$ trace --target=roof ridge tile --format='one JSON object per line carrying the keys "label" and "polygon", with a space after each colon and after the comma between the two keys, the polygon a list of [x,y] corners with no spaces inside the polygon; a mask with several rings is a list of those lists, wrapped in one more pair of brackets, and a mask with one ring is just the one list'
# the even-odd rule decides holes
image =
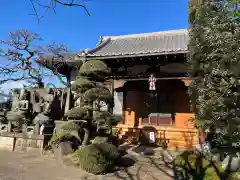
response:
{"label": "roof ridge tile", "polygon": [[147,38],[152,36],[156,36],[163,35],[161,36],[173,35],[186,34],[188,33],[188,30],[186,29],[179,29],[177,30],[170,30],[155,32],[146,33],[130,34],[126,35],[110,36],[103,36],[101,37],[103,41],[104,41],[110,38],[112,40],[124,39],[141,38]]}

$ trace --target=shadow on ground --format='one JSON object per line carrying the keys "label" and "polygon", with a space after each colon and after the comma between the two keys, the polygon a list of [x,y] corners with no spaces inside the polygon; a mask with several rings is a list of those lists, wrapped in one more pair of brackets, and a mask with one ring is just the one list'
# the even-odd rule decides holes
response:
{"label": "shadow on ground", "polygon": [[171,154],[167,155],[168,154],[164,154],[164,161],[160,158],[159,149],[158,147],[154,146],[133,145],[125,144],[120,147],[120,151],[124,154],[123,158],[127,158],[123,161],[128,161],[130,160],[131,165],[127,164],[126,166],[123,166],[118,169],[119,171],[114,172],[114,175],[119,179],[128,180],[158,180],[156,179],[168,180],[172,179],[174,177],[172,171],[173,165],[172,167],[171,163],[174,158]]}
{"label": "shadow on ground", "polygon": [[[121,147],[122,151],[126,151],[130,157],[134,160],[137,165],[134,165],[136,169],[135,173],[131,173],[128,167],[120,169],[120,171],[114,173],[118,179],[141,180],[166,180],[170,179],[181,180],[188,180],[192,178],[194,179],[201,180],[206,179],[204,178],[209,177],[212,179],[227,180],[229,177],[229,172],[225,171],[221,168],[220,164],[215,161],[211,160],[200,154],[193,160],[190,158],[197,152],[185,151],[184,153],[181,151],[177,152],[164,149],[158,147],[150,146],[123,145]],[[181,154],[181,163],[176,163],[176,156]],[[125,176],[120,175],[121,171],[124,171]],[[229,161],[228,164],[232,164]]]}

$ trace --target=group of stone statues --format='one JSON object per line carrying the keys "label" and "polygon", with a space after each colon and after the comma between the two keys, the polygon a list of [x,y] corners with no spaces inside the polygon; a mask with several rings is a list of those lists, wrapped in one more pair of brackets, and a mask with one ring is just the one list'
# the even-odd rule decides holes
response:
{"label": "group of stone statues", "polygon": [[54,128],[54,120],[59,120],[63,117],[63,113],[62,107],[64,107],[65,99],[64,100],[65,95],[63,91],[59,90],[48,89],[44,88],[26,89],[16,89],[13,91],[12,104],[11,110],[6,113],[6,119],[8,123],[7,130],[9,132],[15,131],[20,132],[27,132],[29,127],[33,127],[33,132],[37,134],[42,134],[45,127],[49,127]]}

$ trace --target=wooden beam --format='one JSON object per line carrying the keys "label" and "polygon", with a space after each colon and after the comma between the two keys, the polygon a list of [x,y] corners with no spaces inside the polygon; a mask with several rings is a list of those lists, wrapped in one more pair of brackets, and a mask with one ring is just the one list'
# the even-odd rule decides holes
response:
{"label": "wooden beam", "polygon": [[111,59],[115,59],[119,58],[117,59],[126,58],[139,57],[154,56],[168,55],[172,55],[185,54],[189,52],[187,51],[177,51],[175,52],[163,52],[157,53],[141,54],[125,55],[109,56],[86,56],[86,59],[89,60],[95,59],[99,60],[104,59],[104,60]]}
{"label": "wooden beam", "polygon": [[[156,78],[156,80],[187,80],[190,78],[188,77],[164,77],[160,78]],[[143,80],[148,80],[148,78],[138,78],[140,79],[137,78],[135,79],[127,79],[127,81]]]}
{"label": "wooden beam", "polygon": [[[186,77],[162,77],[160,78],[156,78],[156,80],[192,80],[196,78]],[[128,78],[130,79],[126,78],[119,78],[119,80],[124,79],[126,81],[133,81],[144,80],[148,80],[148,78]],[[116,80],[118,79],[114,78],[112,79],[116,79]]]}

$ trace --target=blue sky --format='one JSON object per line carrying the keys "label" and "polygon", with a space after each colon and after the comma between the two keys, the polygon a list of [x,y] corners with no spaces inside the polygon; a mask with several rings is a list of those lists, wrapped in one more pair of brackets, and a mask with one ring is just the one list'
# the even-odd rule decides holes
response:
{"label": "blue sky", "polygon": [[[38,23],[35,17],[28,14],[34,13],[29,0],[9,0],[1,2],[0,11],[1,18],[0,39],[6,39],[8,32],[18,29],[27,29],[39,33],[46,44],[54,41],[61,43],[67,44],[70,50],[77,51],[87,48],[93,48],[96,44],[100,36],[109,35],[118,35],[138,33],[152,32],[165,30],[187,28],[187,6],[188,0],[85,0],[89,10],[93,14],[89,17],[83,9],[79,8],[57,7],[56,11],[56,15],[51,11],[48,12],[42,20]],[[41,0],[41,2],[48,2],[48,0]]]}

